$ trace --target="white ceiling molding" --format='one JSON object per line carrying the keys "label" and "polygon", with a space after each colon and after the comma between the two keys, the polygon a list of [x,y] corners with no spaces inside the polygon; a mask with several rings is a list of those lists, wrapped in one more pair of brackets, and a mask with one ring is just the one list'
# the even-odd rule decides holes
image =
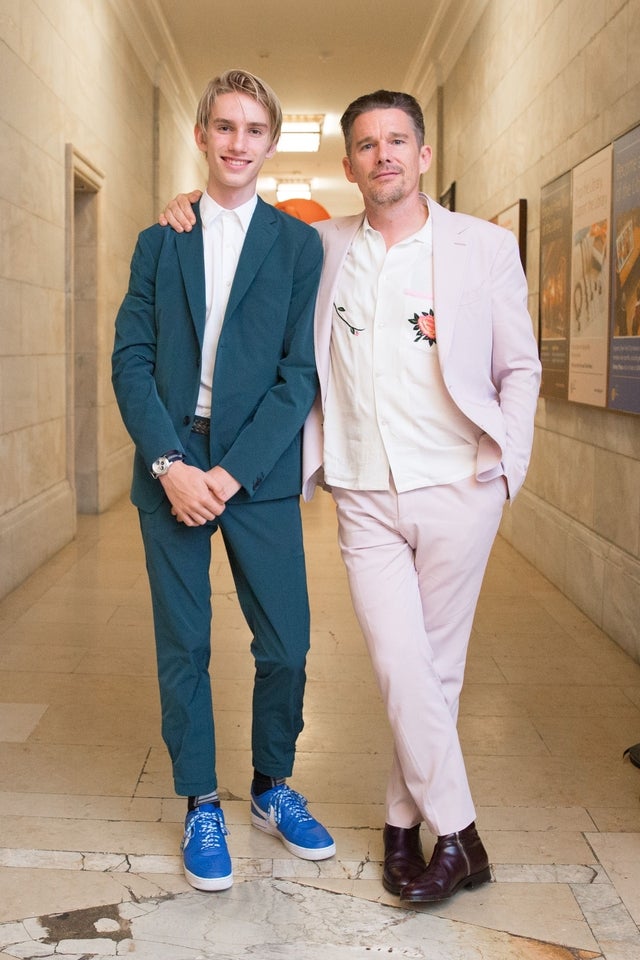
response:
{"label": "white ceiling molding", "polygon": [[183,65],[161,9],[155,0],[110,0],[126,35],[154,86],[158,86],[171,105],[177,124],[182,128],[187,140],[192,140],[197,98]]}
{"label": "white ceiling molding", "polygon": [[435,94],[437,87],[443,84],[450,70],[454,66],[490,0],[441,0],[436,13],[432,18],[421,45],[410,65],[405,78],[404,88],[415,96],[423,108]]}

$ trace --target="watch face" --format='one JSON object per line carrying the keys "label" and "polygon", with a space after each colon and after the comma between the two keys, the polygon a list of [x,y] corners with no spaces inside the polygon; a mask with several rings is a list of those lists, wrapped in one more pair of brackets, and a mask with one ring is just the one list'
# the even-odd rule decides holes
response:
{"label": "watch face", "polygon": [[151,473],[153,477],[157,478],[166,474],[173,463],[178,460],[184,460],[183,455],[176,451],[171,451],[154,461],[151,467]]}

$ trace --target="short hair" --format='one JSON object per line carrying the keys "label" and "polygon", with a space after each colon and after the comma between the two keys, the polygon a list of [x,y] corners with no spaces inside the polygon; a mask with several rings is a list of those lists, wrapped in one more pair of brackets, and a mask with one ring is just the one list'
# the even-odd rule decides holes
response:
{"label": "short hair", "polygon": [[282,111],[279,99],[269,85],[258,77],[246,71],[237,69],[231,69],[210,80],[201,97],[197,107],[196,122],[202,131],[207,131],[213,106],[219,96],[229,93],[245,94],[263,107],[268,113],[270,126],[271,142],[276,142],[280,135],[282,123]]}
{"label": "short hair", "polygon": [[405,112],[412,122],[419,146],[423,146],[425,139],[425,126],[423,112],[417,100],[409,94],[402,92],[381,89],[372,93],[363,95],[352,102],[346,109],[341,118],[340,123],[344,137],[347,155],[350,154],[352,143],[352,131],[355,120],[362,114],[377,109],[399,109]]}

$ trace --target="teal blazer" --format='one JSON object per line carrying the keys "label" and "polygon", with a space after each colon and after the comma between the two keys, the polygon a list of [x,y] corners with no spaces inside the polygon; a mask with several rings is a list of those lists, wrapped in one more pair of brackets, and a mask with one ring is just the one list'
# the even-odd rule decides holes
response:
{"label": "teal blazer", "polygon": [[[301,493],[301,430],[318,388],[313,345],[313,314],[322,261],[322,244],[315,230],[259,199],[242,248],[218,344],[213,385],[210,448],[212,465],[221,465],[243,485],[233,499],[276,499]],[[194,230],[180,234],[167,227],[153,226],[141,233],[132,258],[129,288],[117,316],[111,378],[124,424],[136,445],[131,500],[143,511],[155,511],[165,495],[161,484],[149,474],[154,460],[169,450],[186,451],[198,397],[206,306],[202,227],[197,203]]]}

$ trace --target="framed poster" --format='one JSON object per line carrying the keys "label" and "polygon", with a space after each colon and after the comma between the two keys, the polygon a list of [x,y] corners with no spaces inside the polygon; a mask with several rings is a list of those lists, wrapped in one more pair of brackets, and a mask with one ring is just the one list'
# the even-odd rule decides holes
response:
{"label": "framed poster", "polygon": [[612,180],[612,145],[608,146],[573,169],[572,199],[571,305],[568,400],[604,407],[607,401],[608,352],[609,336],[609,296],[610,282],[609,257]]}
{"label": "framed poster", "polygon": [[609,380],[608,403],[609,408],[640,414],[640,126],[613,143],[613,185],[611,283],[611,341],[609,359]]}
{"label": "framed poster", "polygon": [[523,268],[526,274],[526,253],[527,231],[527,203],[526,199],[520,199],[497,215],[490,220],[511,231],[515,235],[518,242],[520,253],[520,257]]}
{"label": "framed poster", "polygon": [[540,356],[542,368],[541,396],[568,400],[568,378],[571,293],[571,187],[571,173],[567,172],[542,188],[540,212]]}

